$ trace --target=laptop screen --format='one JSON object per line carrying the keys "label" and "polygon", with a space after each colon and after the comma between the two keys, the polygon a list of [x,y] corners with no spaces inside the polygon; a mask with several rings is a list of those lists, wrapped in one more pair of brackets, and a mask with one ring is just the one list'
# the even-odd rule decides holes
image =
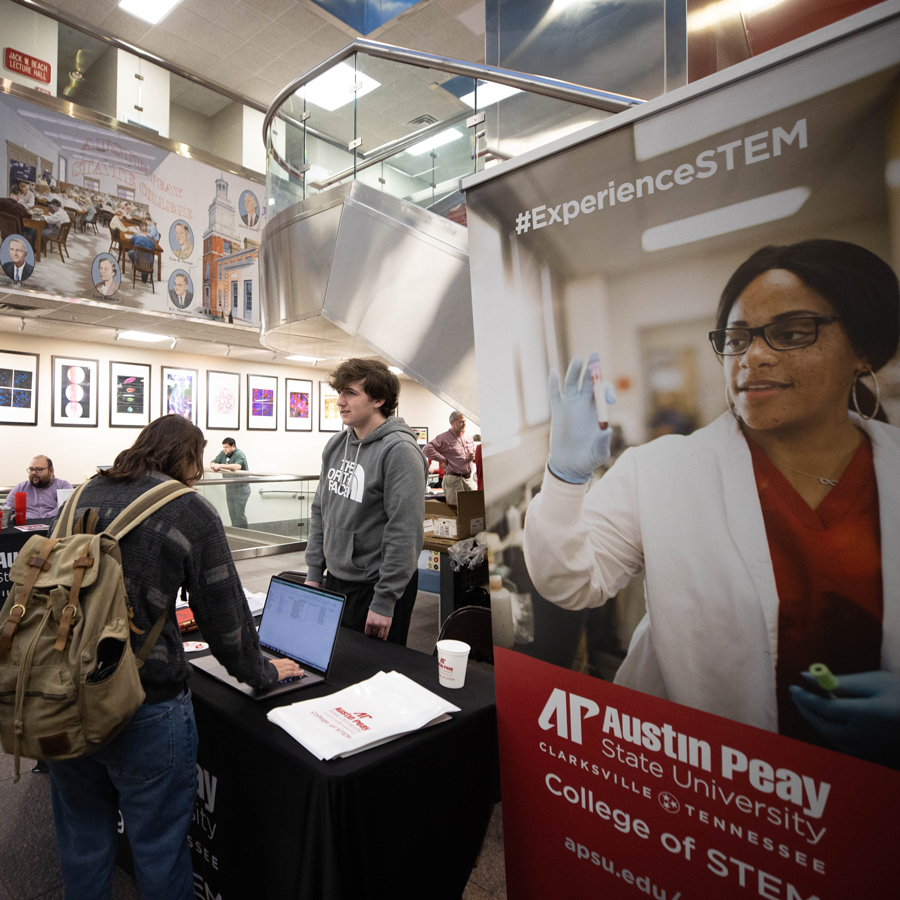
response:
{"label": "laptop screen", "polygon": [[270,584],[259,628],[259,640],[263,648],[279,656],[290,657],[302,665],[326,673],[330,663],[343,608],[344,597],[273,577]]}

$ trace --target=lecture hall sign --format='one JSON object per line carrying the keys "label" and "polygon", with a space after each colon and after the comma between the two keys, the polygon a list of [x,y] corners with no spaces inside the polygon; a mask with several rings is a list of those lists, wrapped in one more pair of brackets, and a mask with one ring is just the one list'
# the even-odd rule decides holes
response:
{"label": "lecture hall sign", "polygon": [[6,69],[36,80],[46,84],[50,84],[51,78],[51,64],[16,49],[5,47],[4,62]]}

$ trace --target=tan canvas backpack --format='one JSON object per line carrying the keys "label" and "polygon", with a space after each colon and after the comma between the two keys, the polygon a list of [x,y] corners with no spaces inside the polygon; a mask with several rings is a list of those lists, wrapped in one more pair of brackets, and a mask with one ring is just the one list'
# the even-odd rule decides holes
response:
{"label": "tan canvas backpack", "polygon": [[15,755],[15,781],[19,780],[19,758],[66,759],[91,754],[111,740],[128,722],[145,699],[138,672],[151,652],[165,623],[168,609],[162,612],[136,657],[131,649],[130,632],[144,633],[133,624],[133,612],[126,595],[118,541],[162,506],[193,490],[176,481],[168,481],[149,490],[128,506],[101,534],[81,533],[94,530],[82,520],[75,526],[75,510],[86,481],[68,501],[51,538],[33,535],[23,547],[9,573],[13,586],[0,614],[0,740],[5,751]]}

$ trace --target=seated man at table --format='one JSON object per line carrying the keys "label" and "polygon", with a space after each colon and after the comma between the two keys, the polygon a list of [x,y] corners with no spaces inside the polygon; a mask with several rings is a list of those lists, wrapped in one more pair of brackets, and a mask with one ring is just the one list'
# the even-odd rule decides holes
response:
{"label": "seated man at table", "polygon": [[49,202],[49,214],[42,218],[48,225],[42,230],[42,253],[46,248],[46,239],[58,237],[63,226],[70,223],[68,215],[62,208],[59,200],[54,199]]}
{"label": "seated man at table", "polygon": [[425,485],[427,465],[411,428],[395,414],[400,390],[399,380],[381,361],[370,359],[345,360],[331,376],[330,385],[339,392],[337,403],[346,431],[331,438],[324,449],[320,485],[312,505],[307,550],[308,584],[346,595],[342,626],[405,646],[418,585],[418,559],[424,540]]}
{"label": "seated man at table", "polygon": [[3,505],[9,509],[15,509],[15,493],[24,492],[27,497],[27,518],[51,518],[56,515],[58,508],[57,491],[61,489],[71,489],[72,485],[66,481],[55,477],[52,461],[45,454],[34,457],[26,471],[29,478],[11,489]]}
{"label": "seated man at table", "polygon": [[25,181],[20,181],[14,185],[9,198],[20,204],[26,215],[29,214],[35,203],[35,197]]}
{"label": "seated man at table", "polygon": [[110,231],[118,231],[120,235],[127,235],[136,234],[138,230],[135,226],[126,225],[122,218],[126,215],[122,209],[117,209],[109,224]]}
{"label": "seated man at table", "polygon": [[147,228],[147,233],[154,241],[159,242],[160,234],[157,226],[149,215],[148,215],[145,221]]}
{"label": "seated man at table", "polygon": [[[131,237],[131,241],[132,247],[136,247],[152,251],[154,251],[158,248],[155,242],[148,234],[147,224],[140,225],[140,233]],[[146,283],[148,280],[148,273],[142,271],[141,276],[142,282]],[[132,249],[128,254],[129,259],[133,262],[134,258],[134,252]]]}
{"label": "seated man at table", "polygon": [[18,224],[16,233],[20,234],[27,239],[33,248],[35,247],[36,235],[37,233],[35,229],[25,226],[24,219],[29,216],[29,212],[24,209],[19,203],[12,199],[4,198],[0,197],[0,213],[14,217]]}

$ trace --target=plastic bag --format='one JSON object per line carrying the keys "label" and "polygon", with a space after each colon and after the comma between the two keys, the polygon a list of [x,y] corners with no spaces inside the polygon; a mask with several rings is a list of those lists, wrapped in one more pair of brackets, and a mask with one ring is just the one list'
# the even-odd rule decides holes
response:
{"label": "plastic bag", "polygon": [[453,571],[458,572],[466,567],[474,568],[483,563],[487,555],[487,532],[481,532],[474,537],[457,542],[449,548],[448,553]]}

